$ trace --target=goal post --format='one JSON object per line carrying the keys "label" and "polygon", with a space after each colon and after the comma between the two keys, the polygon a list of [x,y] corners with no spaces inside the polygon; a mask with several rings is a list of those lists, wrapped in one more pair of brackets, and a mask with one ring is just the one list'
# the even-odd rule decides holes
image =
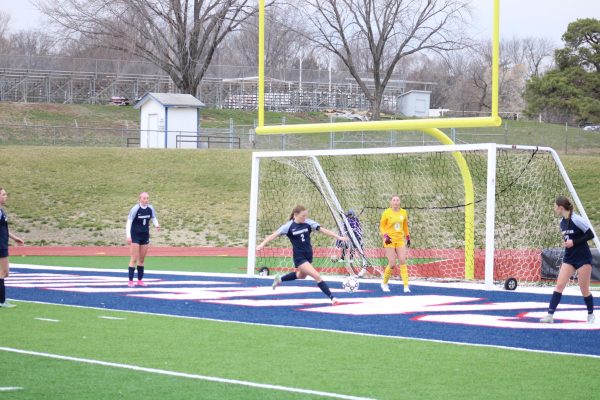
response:
{"label": "goal post", "polygon": [[[378,230],[380,214],[387,208],[392,194],[400,194],[403,208],[408,211],[412,245],[409,254],[409,271],[412,279],[483,281],[489,288],[495,282],[514,277],[520,281],[536,283],[543,280],[540,264],[542,251],[562,247],[556,218],[550,208],[557,195],[568,195],[573,199],[578,212],[586,217],[583,207],[557,154],[550,148],[488,144],[394,148],[267,152],[254,152],[252,162],[248,257],[247,273],[254,276],[260,268],[266,267],[273,273],[293,270],[289,241],[284,237],[277,238],[256,254],[256,244],[287,221],[293,207],[298,204],[306,205],[310,217],[325,227],[351,236],[344,263],[337,262],[343,250],[337,247],[335,241],[325,235],[313,234],[314,265],[321,273],[339,275],[355,274],[366,263],[370,277],[379,277],[386,263]],[[353,232],[346,216],[348,210],[354,210],[363,228],[360,237]],[[465,196],[465,179],[471,180],[472,196]],[[466,217],[470,212],[473,217],[471,227]],[[460,170],[469,170],[468,179]],[[473,245],[469,246],[469,230]],[[593,242],[600,248],[597,237]]]}

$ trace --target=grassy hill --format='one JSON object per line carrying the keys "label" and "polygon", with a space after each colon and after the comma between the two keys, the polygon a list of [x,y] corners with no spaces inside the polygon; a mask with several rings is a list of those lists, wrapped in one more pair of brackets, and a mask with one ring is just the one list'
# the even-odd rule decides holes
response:
{"label": "grassy hill", "polygon": [[[138,129],[139,125],[140,112],[132,106],[73,104],[34,103],[0,102],[0,124],[24,124],[75,127],[117,128]],[[219,128],[228,127],[231,119],[238,125],[253,125],[257,116],[256,111],[206,109],[201,110],[201,125],[210,128]],[[268,124],[279,124],[285,116],[286,121],[291,124],[306,122],[326,122],[330,120],[322,113],[313,112],[299,113],[287,113],[265,112],[265,119]]]}
{"label": "grassy hill", "polygon": [[[138,192],[148,191],[164,231],[153,235],[153,243],[160,245],[200,246],[246,246],[247,236],[251,157],[251,152],[243,150],[212,150],[208,151],[180,150],[150,150],[115,148],[4,146],[0,148],[1,184],[9,193],[9,202],[6,209],[10,216],[13,229],[23,235],[29,244],[80,245],[117,245],[123,243],[125,220],[129,209],[136,203]],[[600,156],[563,156],[563,161],[595,227],[600,229],[600,204],[597,197],[597,189],[600,185]]]}
{"label": "grassy hill", "polygon": [[[139,111],[130,106],[124,107],[105,105],[26,103],[0,102],[0,145],[52,145],[75,146],[125,146],[127,137],[138,137]],[[505,120],[500,128],[456,129],[455,136],[457,143],[478,143],[489,142],[549,146],[562,153],[591,153],[600,154],[600,133],[584,131],[578,127],[566,127],[562,125],[541,123],[533,121],[521,121]],[[403,132],[362,132],[340,133],[335,134],[335,148],[387,146],[410,146],[433,140],[420,132]],[[205,128],[228,128],[231,120],[237,128],[235,132],[246,134],[257,118],[256,111],[203,109],[201,113],[201,125]],[[331,140],[329,132],[320,134],[260,137],[256,144],[260,149],[307,149],[330,148]],[[285,120],[286,124],[329,122],[329,115],[320,112],[288,113],[266,112],[266,124],[280,124]],[[448,135],[452,136],[451,130],[445,130]]]}

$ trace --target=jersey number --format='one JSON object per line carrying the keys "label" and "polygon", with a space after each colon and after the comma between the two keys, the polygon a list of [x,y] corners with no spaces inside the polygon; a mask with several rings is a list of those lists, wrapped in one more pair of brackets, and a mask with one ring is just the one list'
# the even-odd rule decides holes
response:
{"label": "jersey number", "polygon": [[301,241],[304,242],[305,242],[305,239],[304,234],[299,235],[301,236]]}
{"label": "jersey number", "polygon": [[143,219],[143,226],[146,226],[146,219]]}

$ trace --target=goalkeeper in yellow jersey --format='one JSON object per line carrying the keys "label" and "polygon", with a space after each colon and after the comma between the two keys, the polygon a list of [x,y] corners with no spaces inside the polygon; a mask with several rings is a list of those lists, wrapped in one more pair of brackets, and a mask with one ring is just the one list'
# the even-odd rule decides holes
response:
{"label": "goalkeeper in yellow jersey", "polygon": [[410,292],[408,281],[408,270],[406,262],[407,254],[407,248],[410,247],[410,234],[408,224],[408,215],[406,210],[400,207],[400,197],[397,195],[392,195],[390,202],[390,207],[383,212],[380,222],[380,234],[383,240],[383,244],[388,263],[385,269],[383,280],[381,287],[384,292],[390,292],[388,284],[392,271],[396,264],[397,259],[400,265],[400,273],[403,281],[405,294]]}

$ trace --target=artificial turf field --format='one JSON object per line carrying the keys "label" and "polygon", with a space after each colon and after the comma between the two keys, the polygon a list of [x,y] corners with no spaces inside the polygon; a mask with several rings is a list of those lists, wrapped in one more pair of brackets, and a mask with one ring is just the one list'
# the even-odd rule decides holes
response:
{"label": "artificial turf field", "polygon": [[[454,341],[465,327],[418,321],[416,317],[385,314],[372,317],[313,312],[332,308],[325,304],[319,292],[295,292],[282,296],[235,296],[213,302],[159,297],[179,291],[138,293],[93,291],[82,293],[82,289],[122,288],[122,284],[91,284],[87,281],[67,285],[68,291],[51,281],[28,287],[10,286],[10,279],[40,282],[40,274],[59,274],[86,278],[101,275],[124,280],[125,271],[41,270],[20,268],[16,261],[33,261],[30,257],[13,257],[8,292],[19,307],[0,310],[1,331],[0,358],[4,370],[0,377],[0,399],[106,399],[169,399],[192,398],[212,399],[374,398],[388,399],[439,398],[595,398],[600,389],[599,330],[582,331],[541,329],[532,331],[510,328],[474,328],[472,338],[463,337],[465,343],[478,343],[504,335],[522,340],[557,346],[562,354],[411,339],[422,335],[415,327],[425,326],[424,333]],[[150,286],[166,288],[180,278],[182,285],[173,285],[185,294],[183,280],[202,279],[246,282],[240,276],[234,278],[179,274],[165,277],[152,272],[149,256],[147,266]],[[415,287],[410,296],[396,296],[404,304],[421,295],[452,294],[448,289]],[[254,307],[226,303],[267,298],[292,302],[285,306]],[[362,283],[367,298],[378,302],[382,297],[374,284]],[[229,268],[236,272],[244,260],[220,258],[224,264],[213,269]],[[99,259],[118,268],[122,261],[91,257],[86,259],[91,265]],[[285,288],[313,289],[311,282],[300,282]],[[190,271],[199,268],[203,261],[188,257]],[[301,326],[303,315],[309,315],[310,324],[323,323],[322,327]],[[249,287],[271,286],[268,280],[254,280]],[[339,294],[344,302],[352,303],[358,294]],[[498,292],[489,297],[494,301],[500,299],[513,293]],[[57,258],[43,260],[47,264],[68,264]],[[575,297],[564,302],[575,308],[581,301]],[[370,328],[397,334],[369,333]],[[538,297],[547,301],[551,289]],[[91,267],[71,258],[76,266]]]}

